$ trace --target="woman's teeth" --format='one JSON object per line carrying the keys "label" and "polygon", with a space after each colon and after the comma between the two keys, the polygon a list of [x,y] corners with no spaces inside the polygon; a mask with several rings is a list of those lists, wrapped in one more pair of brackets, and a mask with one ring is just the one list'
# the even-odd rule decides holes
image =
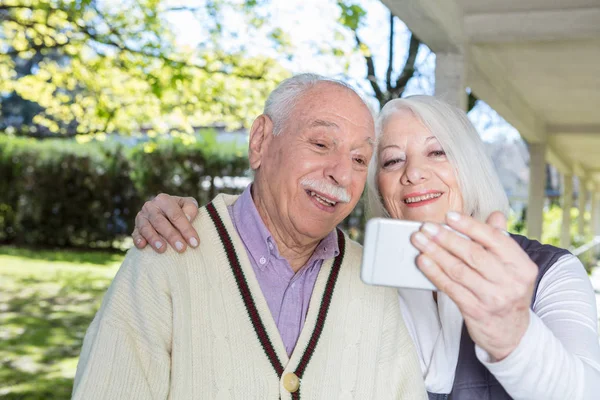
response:
{"label": "woman's teeth", "polygon": [[424,195],[408,198],[403,201],[407,204],[408,204],[427,200],[440,197],[443,193],[432,193]]}
{"label": "woman's teeth", "polygon": [[315,198],[318,202],[326,206],[335,206],[336,202],[332,202],[320,196],[316,193],[312,191],[310,191],[310,195]]}

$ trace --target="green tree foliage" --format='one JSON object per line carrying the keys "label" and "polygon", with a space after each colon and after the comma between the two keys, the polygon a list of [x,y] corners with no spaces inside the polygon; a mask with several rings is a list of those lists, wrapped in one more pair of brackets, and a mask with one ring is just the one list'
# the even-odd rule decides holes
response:
{"label": "green tree foliage", "polygon": [[[272,58],[247,54],[246,49],[226,49],[219,41],[222,28],[219,23],[223,9],[234,8],[246,18],[249,27],[260,27],[265,19],[253,11],[262,3],[256,0],[236,1],[220,0],[206,1],[200,8],[169,7],[170,2],[159,0],[100,1],[96,0],[1,0],[0,5],[0,90],[5,128],[12,126],[38,136],[98,133],[132,133],[142,128],[163,131],[170,129],[190,131],[193,126],[224,122],[233,126],[245,123],[258,114],[266,96],[287,73]],[[204,21],[206,39],[199,48],[189,49],[176,45],[173,28],[168,19],[169,15],[178,12],[192,12]],[[282,42],[281,33],[273,32],[273,40]],[[11,111],[14,121],[8,118]]]}
{"label": "green tree foliage", "polygon": [[[380,107],[384,106],[390,100],[402,97],[410,79],[420,74],[417,62],[417,56],[420,51],[429,51],[416,35],[408,31],[408,51],[399,69],[395,57],[395,52],[397,44],[396,31],[397,17],[390,13],[387,28],[389,32],[387,45],[388,57],[384,76],[377,72],[377,65],[371,49],[362,38],[361,31],[365,26],[365,20],[367,16],[367,10],[365,6],[369,2],[352,0],[338,0],[337,4],[340,10],[339,22],[340,26],[340,38],[344,37],[343,31],[348,31],[354,39],[356,44],[356,49],[363,57],[367,73],[366,78]],[[475,105],[478,99],[472,94],[468,93],[468,108],[469,112]],[[332,53],[341,57],[344,53],[338,48],[334,48]]]}
{"label": "green tree foliage", "polygon": [[[377,74],[375,60],[371,50],[361,37],[361,31],[364,27],[367,11],[363,5],[351,0],[338,0],[337,4],[340,10],[339,22],[340,26],[340,38],[344,38],[343,31],[348,31],[354,39],[356,44],[356,49],[363,57],[367,71],[366,78],[380,107],[392,99],[401,97],[409,80],[414,76],[417,70],[415,65],[421,42],[415,35],[409,33],[409,47],[406,58],[398,73],[394,73],[395,67],[394,51],[396,44],[395,25],[397,17],[390,13],[389,19],[388,56],[386,73],[384,79],[380,79]],[[333,49],[335,55],[342,56],[342,52],[338,49]]]}

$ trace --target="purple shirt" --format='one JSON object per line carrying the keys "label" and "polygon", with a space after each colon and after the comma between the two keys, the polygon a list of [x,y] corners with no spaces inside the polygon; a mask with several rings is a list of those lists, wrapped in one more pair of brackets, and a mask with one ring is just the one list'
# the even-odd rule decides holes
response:
{"label": "purple shirt", "polygon": [[327,259],[333,258],[339,254],[339,250],[335,230],[321,241],[308,261],[298,272],[294,273],[289,262],[280,255],[275,242],[259,214],[253,201],[249,185],[238,199],[228,210],[236,229],[244,244],[257,279],[285,346],[288,356],[292,353],[304,324],[315,282],[323,261]]}

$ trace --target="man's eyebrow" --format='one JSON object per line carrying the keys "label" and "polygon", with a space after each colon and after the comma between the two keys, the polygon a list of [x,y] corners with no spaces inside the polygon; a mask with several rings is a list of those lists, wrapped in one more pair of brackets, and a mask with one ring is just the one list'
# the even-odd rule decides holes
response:
{"label": "man's eyebrow", "polygon": [[317,119],[313,121],[309,124],[310,129],[311,128],[321,127],[334,128],[338,128],[339,130],[339,126],[336,123],[319,119]]}

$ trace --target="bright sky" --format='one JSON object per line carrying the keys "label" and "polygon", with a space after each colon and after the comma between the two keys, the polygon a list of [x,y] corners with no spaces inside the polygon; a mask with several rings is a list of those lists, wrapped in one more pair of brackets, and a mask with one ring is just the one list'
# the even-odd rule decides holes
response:
{"label": "bright sky", "polygon": [[[340,31],[336,22],[339,15],[339,9],[334,0],[270,0],[268,8],[270,27],[279,27],[290,36],[293,47],[293,56],[290,60],[283,57],[265,36],[251,35],[243,28],[234,30],[241,33],[236,37],[228,37],[224,39],[225,43],[232,46],[245,46],[250,53],[269,55],[279,60],[284,67],[294,73],[305,72],[313,72],[346,80],[370,96],[372,92],[365,79],[366,69],[363,57],[352,50],[355,46],[354,38],[347,34],[341,41],[336,35],[336,29]],[[379,0],[356,0],[368,11],[366,24],[359,32],[363,41],[367,43],[373,53],[378,77],[384,77],[388,57],[389,11]],[[486,104],[481,104],[475,109],[469,115],[484,140],[492,141],[501,136],[512,138],[520,138],[518,132],[506,122]],[[206,37],[206,29],[192,14],[185,12],[172,13],[171,20],[176,32],[178,41],[181,45],[193,47],[198,46]],[[433,94],[435,59],[435,55],[424,48],[419,53],[417,64],[424,77],[411,80],[404,94]],[[408,45],[408,33],[404,23],[397,23],[395,29],[396,33],[395,46],[395,60],[396,70],[403,65]],[[234,13],[227,13],[223,22],[223,26],[244,27],[246,23],[241,15]],[[327,52],[333,45],[344,50],[349,67],[346,74],[343,61]],[[200,0],[171,0],[172,5],[197,5]]]}

